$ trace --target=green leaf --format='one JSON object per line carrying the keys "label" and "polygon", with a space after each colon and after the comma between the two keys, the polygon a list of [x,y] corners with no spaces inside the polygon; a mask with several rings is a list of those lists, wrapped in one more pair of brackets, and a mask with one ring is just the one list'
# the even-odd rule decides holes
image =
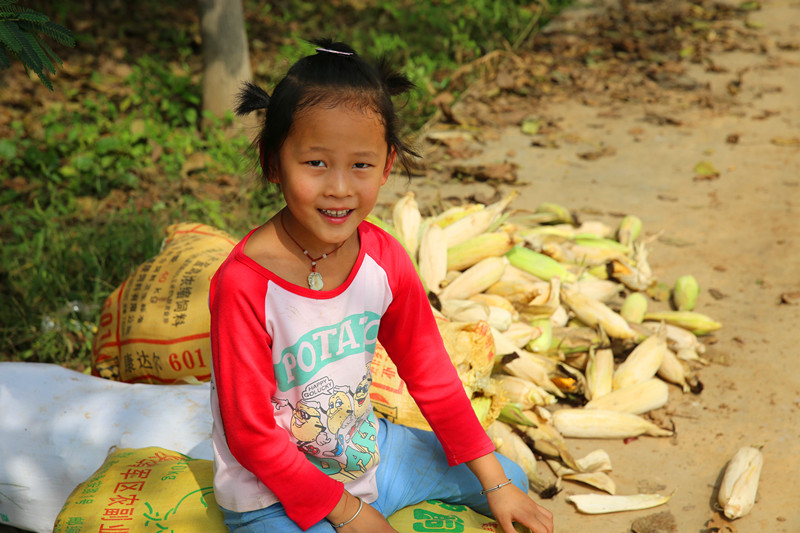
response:
{"label": "green leaf", "polygon": [[41,27],[41,32],[57,41],[60,44],[71,47],[75,47],[75,40],[72,32],[63,26],[52,21],[49,21]]}
{"label": "green leaf", "polygon": [[22,32],[24,39],[23,43],[26,44],[29,49],[33,51],[40,62],[42,66],[42,70],[46,70],[53,74],[56,73],[55,67],[45,51],[40,45],[40,39],[36,34],[28,32]]}
{"label": "green leaf", "polygon": [[0,47],[0,70],[9,68],[11,64],[10,59],[8,53],[4,47]]}
{"label": "green leaf", "polygon": [[17,154],[17,148],[16,144],[12,141],[8,139],[2,139],[0,142],[0,158],[4,159],[9,161],[15,158]]}
{"label": "green leaf", "polygon": [[12,52],[19,53],[22,49],[23,46],[17,37],[18,29],[16,22],[3,20],[0,23],[0,41],[8,47]]}

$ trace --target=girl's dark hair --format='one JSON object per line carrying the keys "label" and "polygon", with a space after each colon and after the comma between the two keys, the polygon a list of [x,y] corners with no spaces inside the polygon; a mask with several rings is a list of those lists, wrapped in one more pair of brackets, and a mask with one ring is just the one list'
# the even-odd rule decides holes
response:
{"label": "girl's dark hair", "polygon": [[317,46],[317,53],[300,59],[290,68],[285,76],[276,86],[271,97],[263,89],[249,82],[245,83],[238,97],[236,114],[242,116],[259,109],[266,109],[266,117],[260,132],[254,143],[259,146],[263,181],[268,182],[269,174],[276,171],[276,164],[279,150],[290,131],[295,116],[313,106],[321,104],[333,107],[340,104],[352,105],[356,109],[366,109],[374,111],[381,119],[385,128],[385,140],[389,149],[396,150],[398,163],[403,167],[409,177],[413,162],[419,155],[400,138],[399,132],[400,126],[391,97],[408,92],[414,85],[406,76],[392,69],[385,57],[374,64],[363,59],[347,44],[326,39],[317,39],[309,42]]}

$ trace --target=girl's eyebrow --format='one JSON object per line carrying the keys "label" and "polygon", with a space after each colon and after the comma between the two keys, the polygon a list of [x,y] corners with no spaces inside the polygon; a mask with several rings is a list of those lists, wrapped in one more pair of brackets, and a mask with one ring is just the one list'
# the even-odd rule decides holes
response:
{"label": "girl's eyebrow", "polygon": [[[379,154],[378,152],[371,150],[360,150],[349,153],[349,155],[357,157],[373,157]],[[307,153],[322,152],[329,153],[334,150],[324,147],[320,146],[310,146],[301,151],[303,154]]]}

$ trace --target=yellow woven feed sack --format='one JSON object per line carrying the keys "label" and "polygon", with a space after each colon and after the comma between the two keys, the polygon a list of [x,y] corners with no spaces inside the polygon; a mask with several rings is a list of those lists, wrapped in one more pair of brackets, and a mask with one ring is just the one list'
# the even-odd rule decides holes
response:
{"label": "yellow woven feed sack", "polygon": [[155,257],[142,264],[105,300],[93,346],[92,369],[94,375],[123,382],[173,383],[192,378],[202,381],[210,380],[211,368],[211,357],[209,336],[210,320],[208,297],[211,278],[236,243],[236,239],[223,231],[205,225],[190,223],[179,223],[169,227],[162,251]]}
{"label": "yellow woven feed sack", "polygon": [[[458,372],[468,396],[472,398],[479,395],[490,379],[494,356],[494,343],[489,325],[485,322],[458,323],[437,318],[438,327],[446,349]],[[380,343],[377,343],[374,357],[371,366],[373,381],[370,391],[370,397],[376,412],[393,422],[426,430],[432,430],[409,393],[405,384],[398,374],[397,369]],[[502,407],[502,399],[492,397],[492,404],[488,414],[479,417],[485,428],[497,417]]]}
{"label": "yellow woven feed sack", "polygon": [[489,532],[502,533],[500,526],[493,520],[478,513],[463,505],[452,505],[436,500],[429,500],[416,505],[402,509],[388,518],[389,523],[398,531],[402,533],[420,532],[439,533],[484,533]]}
{"label": "yellow woven feed sack", "polygon": [[88,479],[73,490],[55,521],[53,533],[137,533],[149,531],[170,533],[227,533],[222,514],[213,495],[213,461],[196,459],[159,447],[149,447],[138,449],[119,449],[111,453],[101,467]]}

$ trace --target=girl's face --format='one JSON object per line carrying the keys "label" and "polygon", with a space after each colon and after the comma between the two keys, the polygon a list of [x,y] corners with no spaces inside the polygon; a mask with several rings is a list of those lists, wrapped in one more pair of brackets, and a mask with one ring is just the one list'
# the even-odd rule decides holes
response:
{"label": "girl's face", "polygon": [[290,131],[279,152],[277,172],[271,173],[270,182],[279,183],[287,206],[285,221],[293,237],[314,255],[330,251],[332,247],[344,241],[354,233],[357,227],[372,210],[377,200],[380,187],[386,182],[395,158],[394,151],[387,157],[384,127],[377,114],[344,105],[329,108],[322,104],[309,109],[295,117]]}

